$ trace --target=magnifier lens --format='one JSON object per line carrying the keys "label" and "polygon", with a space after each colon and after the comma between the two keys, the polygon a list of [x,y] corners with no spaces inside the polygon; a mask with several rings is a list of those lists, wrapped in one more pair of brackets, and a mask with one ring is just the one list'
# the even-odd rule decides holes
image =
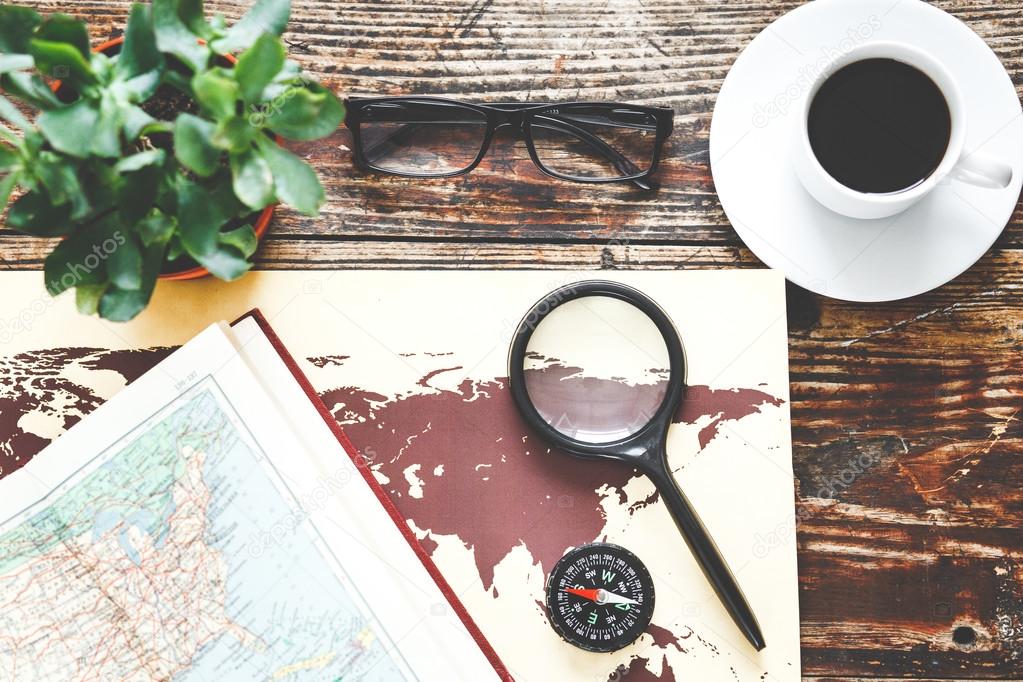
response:
{"label": "magnifier lens", "polygon": [[529,340],[524,362],[525,387],[531,402],[542,418],[556,430],[567,437],[591,444],[610,443],[635,434],[649,422],[663,402],[668,388],[669,354],[661,332],[647,315],[631,304],[605,296],[587,296],[566,302],[542,318]]}

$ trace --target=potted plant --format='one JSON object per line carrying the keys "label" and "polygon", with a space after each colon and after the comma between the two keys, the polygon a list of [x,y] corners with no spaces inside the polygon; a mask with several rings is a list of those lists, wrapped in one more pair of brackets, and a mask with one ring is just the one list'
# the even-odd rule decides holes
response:
{"label": "potted plant", "polygon": [[118,322],[131,319],[147,306],[158,277],[182,278],[209,273],[228,281],[248,271],[258,238],[278,201],[315,217],[325,195],[315,172],[307,163],[278,144],[280,138],[309,141],[331,134],[344,118],[344,107],[333,93],[306,77],[295,62],[288,60],[280,37],[290,14],[290,0],[260,0],[230,28],[220,15],[206,18],[201,0],[154,0],[150,6],[132,5],[122,40],[111,41],[92,52],[85,24],[62,13],[44,17],[29,8],[0,5],[0,207],[9,201],[6,226],[34,236],[61,238],[45,261],[46,288],[53,296],[74,287],[79,310]]}

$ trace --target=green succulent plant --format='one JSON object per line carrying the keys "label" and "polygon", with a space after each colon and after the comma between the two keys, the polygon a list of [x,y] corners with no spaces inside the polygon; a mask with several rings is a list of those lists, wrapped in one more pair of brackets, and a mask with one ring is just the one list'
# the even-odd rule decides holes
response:
{"label": "green succulent plant", "polygon": [[279,201],[307,215],[316,215],[325,198],[314,169],[278,144],[277,139],[312,140],[331,134],[344,118],[344,107],[332,92],[306,77],[288,56],[280,37],[290,14],[290,0],[260,0],[232,27],[219,14],[207,19],[201,0],[153,0],[152,5],[132,5],[119,54],[93,53],[85,23],[59,13],[44,17],[26,7],[0,5],[0,207],[9,202],[6,226],[34,236],[61,238],[45,262],[46,287],[53,296],[74,287],[80,311],[117,321],[130,320],[147,306],[164,263],[194,262],[221,279],[233,280],[249,270],[257,239],[246,217]]}

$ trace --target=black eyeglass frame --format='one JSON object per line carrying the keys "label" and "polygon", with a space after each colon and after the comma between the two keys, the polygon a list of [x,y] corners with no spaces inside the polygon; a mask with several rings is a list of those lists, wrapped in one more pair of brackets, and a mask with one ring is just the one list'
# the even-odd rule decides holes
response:
{"label": "black eyeglass frame", "polygon": [[[447,98],[428,96],[391,96],[387,97],[350,97],[345,100],[346,112],[345,124],[351,132],[353,140],[353,156],[356,163],[362,169],[396,176],[418,178],[447,178],[467,174],[476,168],[485,156],[497,130],[508,125],[521,131],[531,160],[544,174],[558,179],[587,183],[631,182],[643,189],[652,189],[654,185],[647,182],[657,170],[663,144],[673,131],[674,112],[672,108],[647,106],[615,102],[578,101],[559,103],[510,102],[487,104],[476,104]],[[486,128],[480,149],[473,161],[463,169],[439,173],[404,172],[377,166],[367,160],[363,146],[360,128],[366,117],[366,109],[374,105],[422,103],[455,107],[474,111],[486,118]],[[544,165],[537,153],[530,127],[544,114],[557,115],[571,108],[609,107],[617,110],[644,114],[654,118],[656,125],[656,135],[649,167],[645,170],[608,178],[575,176],[559,172]],[[583,133],[594,139],[585,141],[599,147],[604,156],[617,163],[636,165],[595,136],[580,128],[575,134]],[[558,120],[559,125],[565,125],[564,121]]]}

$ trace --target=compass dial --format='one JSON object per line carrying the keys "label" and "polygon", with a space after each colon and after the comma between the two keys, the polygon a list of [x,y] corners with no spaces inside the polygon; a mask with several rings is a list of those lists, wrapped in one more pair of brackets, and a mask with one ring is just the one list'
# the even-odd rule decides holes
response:
{"label": "compass dial", "polygon": [[562,638],[575,646],[589,651],[608,652],[620,649],[634,642],[650,623],[654,605],[654,586],[648,570],[634,554],[615,544],[595,543],[571,550],[554,565],[547,582],[546,601],[550,623]]}

